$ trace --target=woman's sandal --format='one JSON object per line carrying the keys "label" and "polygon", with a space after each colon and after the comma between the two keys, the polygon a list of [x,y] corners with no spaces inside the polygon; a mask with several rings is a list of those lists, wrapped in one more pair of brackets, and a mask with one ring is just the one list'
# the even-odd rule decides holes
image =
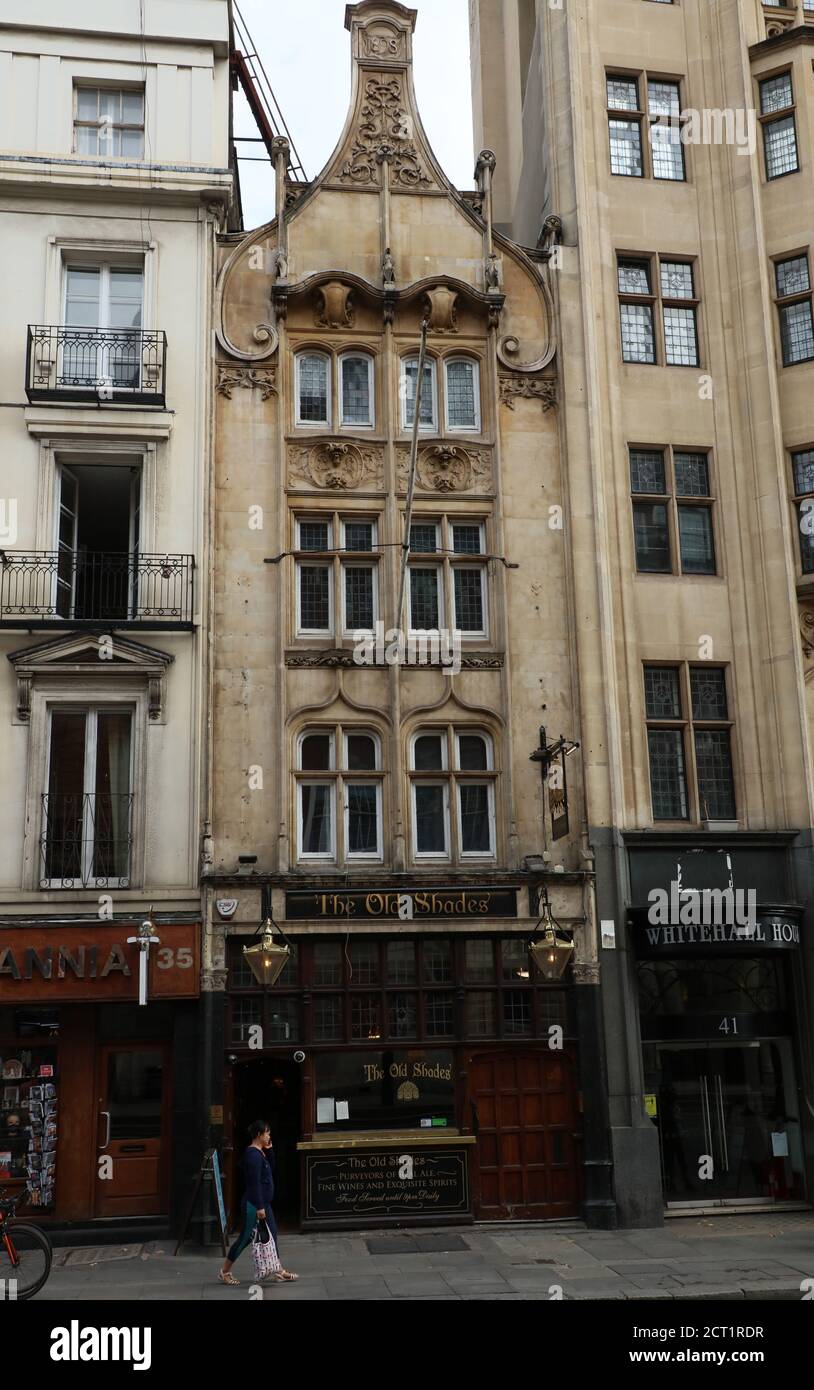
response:
{"label": "woman's sandal", "polygon": [[225,1272],[221,1269],[218,1273],[219,1281],[228,1286],[232,1286],[236,1287],[240,1286],[240,1281],[235,1278],[230,1272]]}
{"label": "woman's sandal", "polygon": [[286,1270],[281,1270],[274,1276],[278,1282],[286,1282],[298,1280],[299,1276],[298,1274],[290,1272]]}

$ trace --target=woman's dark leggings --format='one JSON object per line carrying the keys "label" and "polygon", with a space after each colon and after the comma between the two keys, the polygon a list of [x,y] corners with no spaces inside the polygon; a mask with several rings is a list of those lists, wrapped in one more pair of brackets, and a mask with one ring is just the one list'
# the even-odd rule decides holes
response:
{"label": "woman's dark leggings", "polygon": [[[257,1223],[257,1208],[245,1200],[241,1207],[245,1215],[241,1233],[228,1252],[227,1259],[233,1264],[252,1241],[254,1229]],[[279,1249],[278,1236],[275,1218],[271,1209],[266,1207],[266,1220],[275,1242],[279,1257]]]}

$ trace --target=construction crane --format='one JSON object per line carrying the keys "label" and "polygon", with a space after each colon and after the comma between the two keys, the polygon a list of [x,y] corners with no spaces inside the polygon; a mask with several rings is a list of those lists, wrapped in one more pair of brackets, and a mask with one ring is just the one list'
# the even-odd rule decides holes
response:
{"label": "construction crane", "polygon": [[[283,134],[288,139],[291,149],[290,168],[295,179],[304,183],[308,180],[292,137],[273,92],[269,79],[236,0],[232,0],[232,36],[230,62],[233,91],[239,84],[242,89],[270,159],[272,158],[272,141]],[[237,137],[238,144],[248,137]]]}

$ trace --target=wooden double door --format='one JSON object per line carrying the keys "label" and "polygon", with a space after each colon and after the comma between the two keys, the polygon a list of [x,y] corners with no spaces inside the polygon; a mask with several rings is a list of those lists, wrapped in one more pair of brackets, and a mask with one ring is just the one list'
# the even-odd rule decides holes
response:
{"label": "wooden double door", "polygon": [[475,1218],[482,1220],[549,1220],[579,1216],[581,1195],[581,1124],[575,1062],[569,1051],[551,1051],[543,1047],[538,1049],[473,1052],[467,1058],[469,1116],[477,1138],[471,1170]]}

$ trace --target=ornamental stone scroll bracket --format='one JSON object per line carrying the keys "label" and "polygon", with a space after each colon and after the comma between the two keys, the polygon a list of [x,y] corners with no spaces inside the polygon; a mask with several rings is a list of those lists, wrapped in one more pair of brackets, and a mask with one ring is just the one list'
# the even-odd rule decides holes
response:
{"label": "ornamental stone scroll bracket", "polygon": [[[214,329],[217,342],[225,353],[236,360],[250,363],[261,362],[273,356],[279,347],[279,335],[275,325],[269,322],[259,322],[251,332],[252,341],[258,345],[258,351],[241,349],[230,338],[225,325],[225,307],[230,279],[242,257],[247,257],[251,273],[265,275],[270,285],[273,277],[269,275],[266,266],[267,257],[261,249],[261,244],[269,238],[271,223],[257,229],[234,248],[222,267],[217,280],[214,297],[213,314]],[[253,263],[253,256],[259,261],[256,268]],[[280,261],[275,260],[275,274]]]}

